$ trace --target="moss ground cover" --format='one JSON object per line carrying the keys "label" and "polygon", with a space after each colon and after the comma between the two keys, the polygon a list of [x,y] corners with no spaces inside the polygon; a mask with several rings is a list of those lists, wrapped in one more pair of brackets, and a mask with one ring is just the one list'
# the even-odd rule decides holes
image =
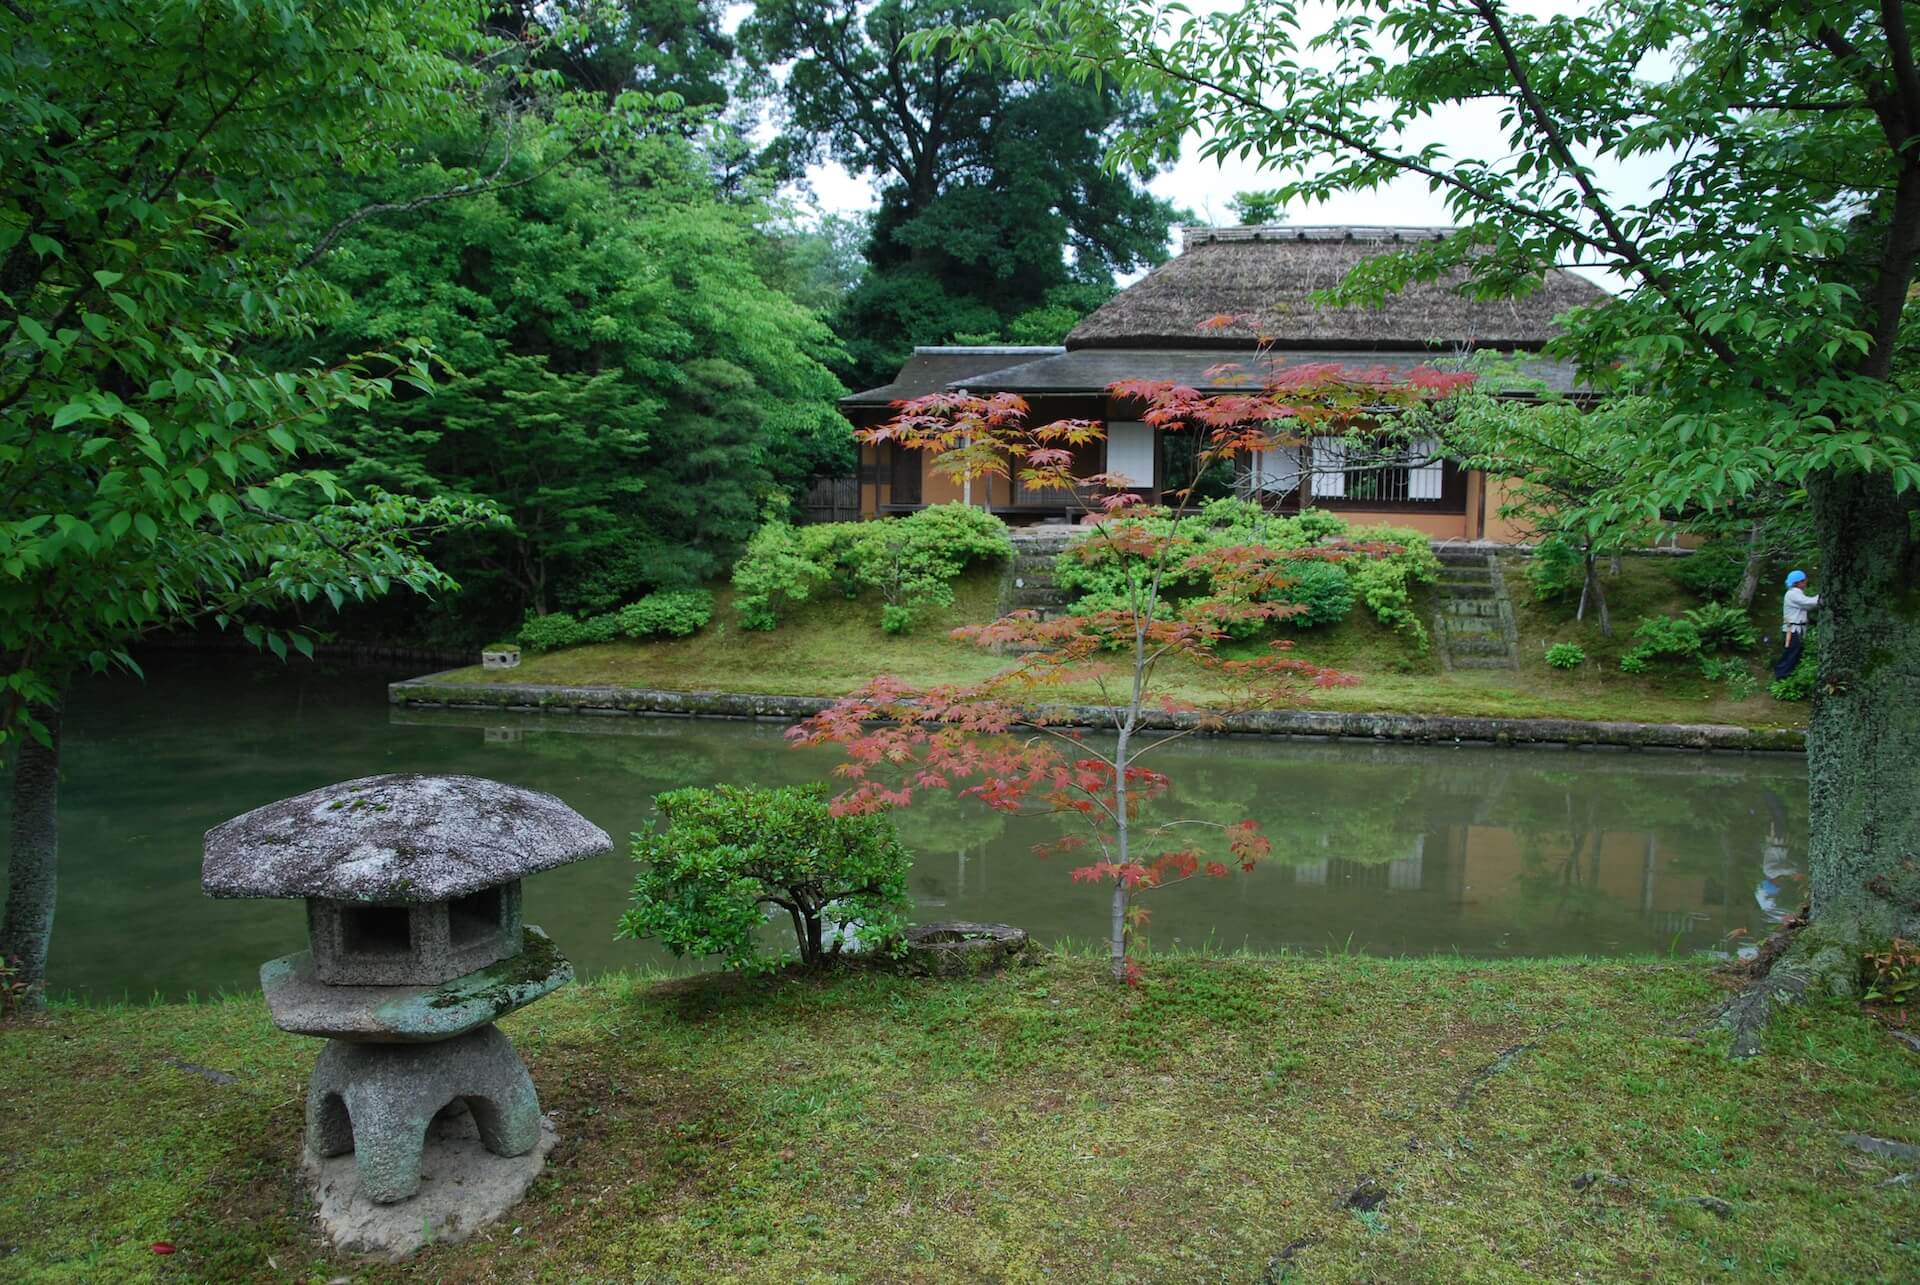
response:
{"label": "moss ground cover", "polygon": [[1809,1007],[1781,1019],[1762,1058],[1735,1064],[1699,1022],[1718,990],[1697,964],[1263,958],[1155,960],[1140,990],[1111,988],[1093,960],[1053,954],[1039,966],[981,980],[931,981],[874,973],[662,980],[616,977],[568,989],[507,1020],[564,1138],[526,1205],[482,1237],[391,1268],[331,1259],[311,1237],[293,1166],[314,1042],[273,1032],[257,995],[162,1009],[66,1009],[0,1034],[0,1248],[9,1278],[23,1281],[335,1279],[413,1281],[740,1280],[1893,1280],[1920,1277],[1920,1190],[1886,1183],[1904,1166],[1847,1147],[1847,1132],[1919,1143],[1920,1057],[1852,1013]]}
{"label": "moss ground cover", "polygon": [[[1617,638],[1604,640],[1592,624],[1572,621],[1573,603],[1534,603],[1519,558],[1505,569],[1520,631],[1517,670],[1445,672],[1436,658],[1416,656],[1404,638],[1357,607],[1338,625],[1296,633],[1296,655],[1356,675],[1359,685],[1317,692],[1314,707],[1344,711],[1670,722],[1719,722],[1765,729],[1804,725],[1806,706],[1776,702],[1763,693],[1740,701],[1689,666],[1646,675],[1621,674],[1617,662],[1639,617],[1695,606],[1699,600],[1673,581],[1665,559],[1627,558],[1620,576],[1607,578]],[[957,581],[954,606],[929,612],[910,634],[883,633],[875,604],[831,600],[802,603],[770,633],[738,629],[727,590],[720,590],[712,623],[695,637],[642,642],[622,641],[528,657],[515,670],[464,669],[450,676],[459,682],[611,685],[689,690],[839,696],[884,672],[918,685],[981,679],[1009,662],[947,637],[953,626],[992,620],[999,602],[998,572],[972,571]],[[1544,662],[1547,644],[1577,640],[1591,659],[1576,672],[1559,671]],[[1175,685],[1181,696],[1201,702],[1216,694],[1206,674],[1193,670]],[[1432,590],[1415,594],[1415,611],[1431,620]],[[1097,690],[1086,684],[1061,692],[1068,699],[1098,699]],[[1766,633],[1769,599],[1756,607],[1755,620]],[[1764,645],[1749,662],[1764,677]],[[1239,645],[1249,654],[1264,644]]]}

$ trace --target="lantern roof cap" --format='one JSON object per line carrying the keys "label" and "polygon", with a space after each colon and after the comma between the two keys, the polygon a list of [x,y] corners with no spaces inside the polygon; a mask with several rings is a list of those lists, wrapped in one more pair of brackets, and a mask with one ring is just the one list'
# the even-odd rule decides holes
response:
{"label": "lantern roof cap", "polygon": [[206,832],[202,874],[203,890],[215,897],[299,897],[365,902],[422,904],[449,900],[611,850],[609,835],[552,795],[473,776],[404,773],[372,776],[334,784],[249,811]]}

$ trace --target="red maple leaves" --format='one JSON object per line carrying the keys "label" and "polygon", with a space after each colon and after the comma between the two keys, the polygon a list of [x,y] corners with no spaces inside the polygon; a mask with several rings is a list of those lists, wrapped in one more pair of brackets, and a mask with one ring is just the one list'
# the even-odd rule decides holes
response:
{"label": "red maple leaves", "polygon": [[[1035,852],[1088,851],[1095,858],[1071,869],[1072,882],[1112,888],[1125,934],[1113,943],[1115,977],[1133,983],[1140,974],[1128,951],[1132,932],[1149,917],[1130,897],[1195,879],[1251,872],[1272,849],[1253,821],[1150,820],[1173,782],[1137,761],[1165,741],[1217,727],[1223,714],[1305,699],[1310,690],[1355,680],[1290,655],[1290,640],[1273,641],[1263,652],[1227,656],[1221,645],[1243,623],[1276,621],[1304,608],[1273,600],[1299,562],[1385,554],[1389,546],[1338,541],[1295,550],[1252,545],[1205,549],[1179,534],[1190,491],[1174,491],[1171,534],[1128,519],[1147,500],[1129,478],[1107,473],[1074,474],[1081,447],[1104,435],[1100,421],[1068,418],[1031,426],[1029,404],[1017,395],[945,392],[896,403],[894,419],[856,433],[862,443],[890,443],[932,454],[934,470],[952,478],[1016,477],[1024,490],[1060,492],[1095,521],[1094,533],[1064,557],[1123,559],[1145,570],[1126,606],[1047,617],[1026,610],[953,632],[956,638],[1019,658],[983,683],[914,689],[884,674],[787,732],[797,746],[839,745],[847,757],[835,771],[848,785],[832,805],[838,813],[860,813],[910,805],[917,790],[949,790],[1000,812],[1055,814],[1080,828]],[[1256,388],[1209,394],[1168,381],[1122,380],[1109,386],[1109,397],[1161,432],[1192,434],[1195,477],[1216,465],[1370,422],[1386,409],[1447,396],[1473,377],[1436,371],[1354,370],[1324,363],[1277,370]],[[1207,710],[1154,689],[1171,661],[1206,672],[1222,695]],[[1164,583],[1177,576],[1204,575],[1213,591],[1204,599],[1174,606],[1161,595]],[[1047,695],[1090,686],[1103,695],[1099,706],[1075,706]],[[1174,832],[1208,835],[1225,849],[1210,855],[1192,842],[1161,848]],[[1116,738],[1110,753],[1088,744],[1080,728],[1096,725]],[[1220,328],[1250,324],[1246,318],[1220,317]]]}

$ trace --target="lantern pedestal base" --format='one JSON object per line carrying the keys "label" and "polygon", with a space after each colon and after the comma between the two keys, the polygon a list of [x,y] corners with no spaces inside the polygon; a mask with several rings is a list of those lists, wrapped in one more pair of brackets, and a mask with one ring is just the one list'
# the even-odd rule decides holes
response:
{"label": "lantern pedestal base", "polygon": [[497,1221],[522,1200],[558,1139],[553,1125],[543,1117],[535,1147],[516,1158],[492,1154],[481,1141],[474,1116],[456,1106],[438,1115],[428,1131],[420,1163],[421,1184],[414,1197],[395,1203],[377,1203],[364,1194],[352,1153],[323,1158],[305,1150],[301,1164],[315,1203],[319,1227],[338,1251],[378,1256],[396,1264],[429,1243],[458,1243]]}
{"label": "lantern pedestal base", "polygon": [[506,1036],[491,1023],[452,1039],[429,1044],[367,1044],[330,1040],[318,1060],[310,1081],[307,1105],[307,1150],[320,1159],[353,1152],[362,1190],[375,1203],[392,1203],[411,1197],[421,1184],[421,1155],[430,1123],[451,1103],[463,1101],[487,1150],[503,1157],[519,1156],[533,1149],[539,1138],[539,1101],[526,1067]]}

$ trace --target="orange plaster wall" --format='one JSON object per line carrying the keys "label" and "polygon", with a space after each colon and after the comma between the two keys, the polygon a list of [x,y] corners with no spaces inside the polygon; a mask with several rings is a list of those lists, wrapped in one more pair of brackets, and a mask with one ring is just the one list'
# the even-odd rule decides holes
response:
{"label": "orange plaster wall", "polygon": [[[1500,509],[1514,500],[1509,479],[1480,475],[1486,488],[1486,500],[1485,539],[1491,542],[1508,544],[1533,543],[1535,538],[1523,521],[1505,519],[1500,516]],[[1470,512],[1477,513],[1478,496],[1469,495]]]}
{"label": "orange plaster wall", "polygon": [[1410,513],[1405,511],[1373,512],[1343,508],[1334,511],[1343,520],[1355,526],[1384,524],[1417,530],[1437,539],[1458,539],[1471,537],[1471,515]]}
{"label": "orange plaster wall", "polygon": [[[921,492],[923,504],[931,505],[958,502],[962,499],[962,485],[960,481],[950,476],[936,472],[933,467],[934,457],[931,452],[923,452],[921,462]],[[977,504],[981,498],[981,483],[976,478],[974,499]],[[1003,482],[1000,489],[1005,490]]]}

